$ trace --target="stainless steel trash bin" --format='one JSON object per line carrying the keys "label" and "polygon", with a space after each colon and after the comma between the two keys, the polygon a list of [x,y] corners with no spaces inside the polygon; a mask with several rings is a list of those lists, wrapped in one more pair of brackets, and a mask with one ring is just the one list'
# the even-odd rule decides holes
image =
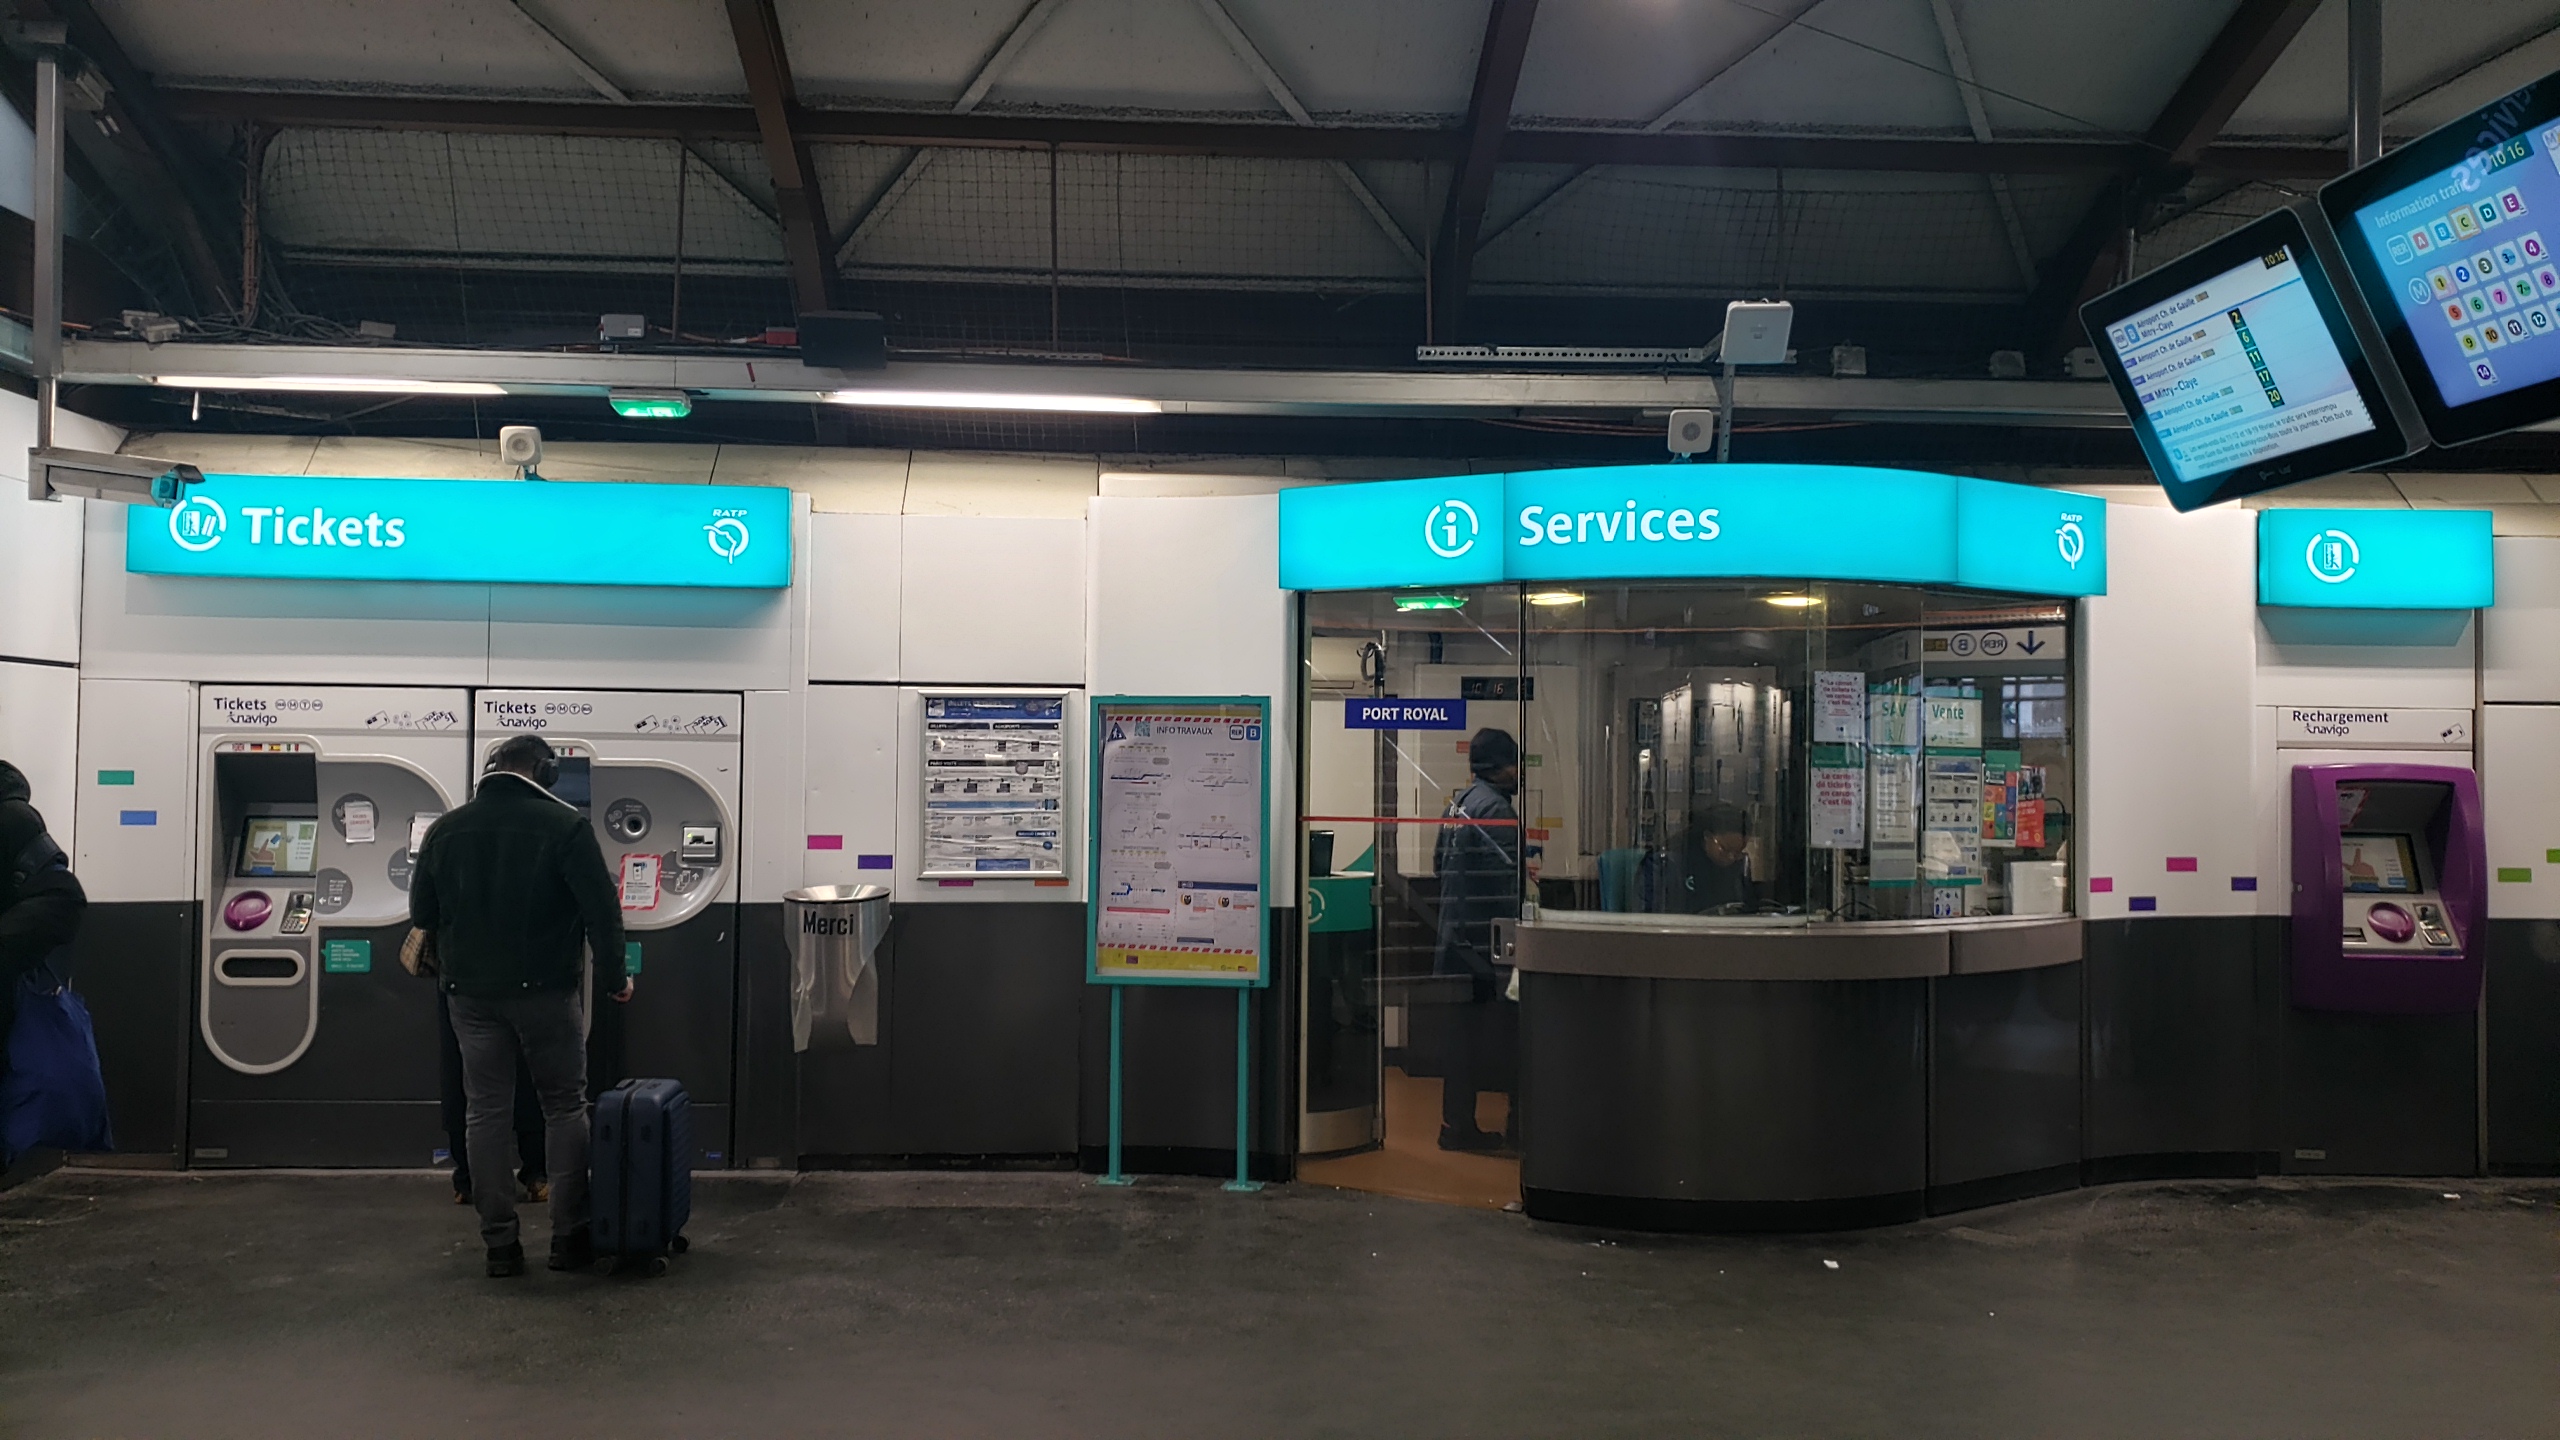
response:
{"label": "stainless steel trash bin", "polygon": [[786,928],[792,947],[791,1009],[795,1052],[809,1050],[813,1037],[832,1037],[839,1025],[854,1045],[877,1043],[878,982],[874,955],[889,926],[891,890],[879,885],[809,887],[785,892]]}

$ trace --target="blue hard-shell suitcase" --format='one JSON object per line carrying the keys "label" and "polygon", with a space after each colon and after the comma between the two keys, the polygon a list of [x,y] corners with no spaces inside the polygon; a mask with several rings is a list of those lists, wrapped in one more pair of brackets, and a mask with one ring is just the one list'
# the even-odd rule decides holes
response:
{"label": "blue hard-shell suitcase", "polygon": [[671,1079],[637,1079],[620,1082],[598,1098],[594,1113],[591,1165],[591,1234],[597,1252],[615,1262],[638,1262],[649,1275],[665,1274],[668,1255],[688,1248],[682,1232],[690,1217],[693,1141],[690,1099],[681,1083]]}

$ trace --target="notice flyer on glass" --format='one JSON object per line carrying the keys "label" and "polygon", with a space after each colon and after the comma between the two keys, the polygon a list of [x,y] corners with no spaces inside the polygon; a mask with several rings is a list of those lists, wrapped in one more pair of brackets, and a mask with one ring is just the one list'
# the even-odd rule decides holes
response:
{"label": "notice flyer on glass", "polygon": [[1062,877],[1066,874],[1064,695],[1054,694],[924,696],[924,878],[993,876]]}
{"label": "notice flyer on glass", "polygon": [[1096,709],[1099,761],[1096,809],[1095,980],[1176,979],[1197,982],[1255,982],[1262,974],[1266,742],[1265,710],[1260,704],[1105,705]]}

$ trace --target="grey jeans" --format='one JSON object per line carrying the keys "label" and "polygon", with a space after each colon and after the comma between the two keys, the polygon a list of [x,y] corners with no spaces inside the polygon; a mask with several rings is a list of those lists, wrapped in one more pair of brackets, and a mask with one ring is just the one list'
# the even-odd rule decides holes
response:
{"label": "grey jeans", "polygon": [[449,995],[449,1011],[461,1055],[466,1101],[466,1147],[484,1244],[493,1250],[519,1242],[514,1188],[513,1111],[517,1052],[521,1051],[538,1096],[545,1126],[553,1237],[563,1238],[585,1231],[589,1221],[589,1134],[584,1027],[581,994],[570,991],[528,993],[496,999]]}

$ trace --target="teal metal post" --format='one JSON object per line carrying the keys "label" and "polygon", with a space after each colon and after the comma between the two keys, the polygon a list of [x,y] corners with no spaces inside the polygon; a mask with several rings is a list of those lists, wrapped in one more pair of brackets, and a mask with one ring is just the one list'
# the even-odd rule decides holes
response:
{"label": "teal metal post", "polygon": [[1239,987],[1237,991],[1236,1178],[1222,1188],[1232,1192],[1253,1192],[1263,1188],[1263,1183],[1249,1178],[1248,1161],[1250,1049],[1249,1022],[1250,989]]}
{"label": "teal metal post", "polygon": [[1125,986],[1111,985],[1109,1075],[1108,1172],[1096,1182],[1108,1186],[1128,1186],[1131,1180],[1122,1172],[1122,1005]]}

